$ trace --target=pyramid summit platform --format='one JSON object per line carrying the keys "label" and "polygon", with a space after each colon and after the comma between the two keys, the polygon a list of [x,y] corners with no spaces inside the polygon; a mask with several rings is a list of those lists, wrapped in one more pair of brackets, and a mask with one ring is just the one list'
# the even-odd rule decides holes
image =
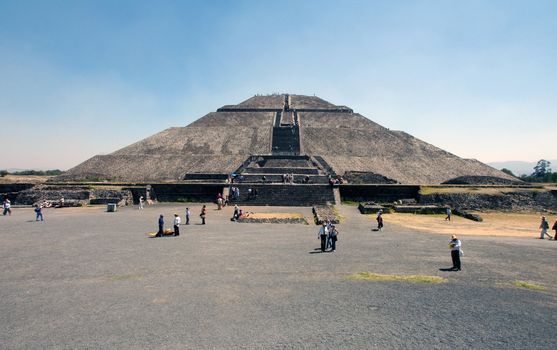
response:
{"label": "pyramid summit platform", "polygon": [[97,155],[69,170],[55,181],[183,182],[226,179],[229,174],[242,172],[247,179],[265,177],[270,184],[279,180],[278,176],[293,172],[296,182],[309,178],[312,183],[321,183],[330,176],[342,176],[350,182],[373,184],[435,184],[452,183],[473,184],[477,183],[506,184],[517,181],[517,179],[473,159],[464,159],[418,139],[402,131],[389,130],[345,106],[335,105],[316,96],[278,94],[263,96],[258,95],[236,105],[226,105],[184,127],[172,127],[107,155]]}

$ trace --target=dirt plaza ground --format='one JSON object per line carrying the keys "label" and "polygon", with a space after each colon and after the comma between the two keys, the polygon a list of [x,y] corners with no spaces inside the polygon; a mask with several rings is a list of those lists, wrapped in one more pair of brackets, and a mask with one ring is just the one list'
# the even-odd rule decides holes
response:
{"label": "dirt plaza ground", "polygon": [[[385,215],[385,229],[380,232],[371,232],[373,218],[359,214],[354,206],[339,206],[342,219],[337,252],[320,254],[316,225],[232,223],[232,207],[219,211],[210,204],[206,226],[199,225],[200,204],[192,204],[192,225],[181,225],[181,237],[149,238],[146,233],[156,230],[158,215],[163,213],[170,228],[173,213],[183,214],[186,204],[159,204],[140,211],[135,208],[123,208],[108,214],[103,207],[45,209],[45,222],[35,222],[32,209],[14,209],[13,215],[0,218],[0,349],[381,349],[390,348],[425,349],[549,349],[557,347],[557,242],[536,239],[538,222],[532,222],[532,234],[521,237],[463,234],[472,232],[477,223],[457,220],[453,223],[444,222],[442,217],[428,216],[421,219],[414,216]],[[381,274],[438,276],[447,279],[444,283],[412,283],[404,281],[371,281],[350,279],[351,274],[368,271]],[[451,266],[448,247],[451,224],[461,237],[465,253],[462,272],[448,272],[439,270]],[[246,211],[299,213],[311,221],[311,208],[250,207]],[[516,285],[516,281],[530,282],[522,287]]]}

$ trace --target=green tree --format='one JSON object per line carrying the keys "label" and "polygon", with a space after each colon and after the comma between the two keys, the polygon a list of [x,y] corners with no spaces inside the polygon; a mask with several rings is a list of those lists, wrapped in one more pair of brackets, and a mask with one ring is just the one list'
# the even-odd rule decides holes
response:
{"label": "green tree", "polygon": [[10,173],[6,170],[0,170],[0,177],[3,177],[9,174]]}
{"label": "green tree", "polygon": [[542,159],[537,162],[537,164],[534,168],[534,172],[532,175],[533,177],[542,178],[546,176],[547,174],[551,174],[552,171],[550,166],[551,164],[549,161]]}

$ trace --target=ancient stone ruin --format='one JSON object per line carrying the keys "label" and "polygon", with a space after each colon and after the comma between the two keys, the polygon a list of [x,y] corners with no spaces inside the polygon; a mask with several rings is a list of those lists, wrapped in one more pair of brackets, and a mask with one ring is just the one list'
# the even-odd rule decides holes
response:
{"label": "ancient stone ruin", "polygon": [[[314,96],[277,94],[264,96],[255,96],[237,105],[226,105],[184,127],[172,127],[107,155],[96,155],[49,182],[49,192],[35,193],[43,187],[25,189],[20,202],[29,202],[35,198],[56,197],[56,187],[60,191],[82,190],[74,196],[83,196],[92,203],[104,201],[97,193],[106,193],[107,201],[114,200],[116,194],[101,190],[106,189],[126,191],[120,197],[137,203],[139,197],[161,201],[214,201],[219,193],[230,198],[232,203],[258,205],[298,205],[303,206],[326,205],[344,200],[388,202],[406,200],[417,202],[423,197],[429,204],[437,198],[454,198],[445,196],[423,196],[422,186],[527,186],[518,179],[472,159],[463,159],[401,131],[390,130],[343,106],[336,105]],[[550,192],[546,200],[557,206],[557,196]],[[500,203],[499,197],[483,203]],[[10,192],[9,197],[17,200],[17,192]]]}
{"label": "ancient stone ruin", "polygon": [[275,182],[277,175],[294,172],[296,183],[307,175],[312,183],[328,183],[324,180],[329,175],[344,176],[366,183],[433,184],[450,183],[455,179],[494,178],[503,183],[514,182],[515,178],[475,160],[461,158],[418,139],[404,132],[390,130],[366,118],[347,107],[334,105],[315,96],[285,95],[255,96],[237,105],[228,105],[208,114],[185,127],[172,127],[107,155],[98,155],[71,169],[57,180],[62,181],[102,181],[151,182],[226,179],[229,174],[243,171],[249,180],[265,174],[270,181]]}

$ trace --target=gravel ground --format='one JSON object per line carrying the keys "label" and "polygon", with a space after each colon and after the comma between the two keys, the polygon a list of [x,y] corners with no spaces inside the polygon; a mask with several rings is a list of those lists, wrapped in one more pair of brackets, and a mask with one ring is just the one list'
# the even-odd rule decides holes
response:
{"label": "gravel ground", "polygon": [[[355,207],[343,206],[339,209],[345,219],[341,225],[337,252],[320,254],[316,225],[231,223],[232,207],[217,212],[210,204],[206,226],[199,225],[199,205],[192,203],[192,225],[181,226],[181,237],[148,238],[145,233],[156,230],[158,215],[164,213],[169,228],[174,211],[183,213],[184,205],[156,205],[141,211],[127,207],[115,213],[105,213],[104,208],[46,209],[44,222],[35,222],[32,209],[16,209],[10,217],[0,217],[0,341],[0,349],[373,349],[396,348],[425,349],[549,349],[557,347],[555,328],[557,324],[557,279],[555,266],[557,242],[530,238],[463,237],[463,272],[445,272],[438,269],[450,266],[447,236],[414,231],[386,220],[383,232],[372,232],[370,219],[359,214]],[[441,284],[413,284],[405,282],[348,281],[347,275],[361,271],[395,274],[421,274],[447,277],[449,282]],[[311,208],[244,208],[256,212],[300,212],[311,222]],[[544,285],[547,291],[536,291],[512,286],[513,280],[525,280]]]}

